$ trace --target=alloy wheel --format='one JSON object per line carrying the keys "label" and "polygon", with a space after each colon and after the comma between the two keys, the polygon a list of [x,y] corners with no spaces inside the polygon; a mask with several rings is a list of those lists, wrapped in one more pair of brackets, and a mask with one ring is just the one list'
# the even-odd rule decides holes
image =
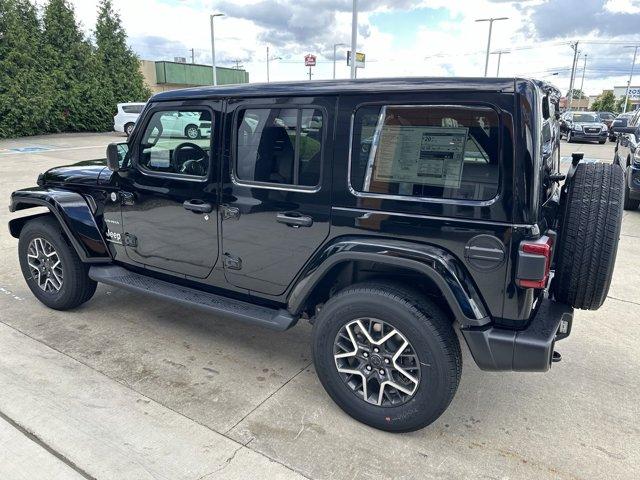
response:
{"label": "alloy wheel", "polygon": [[42,237],[38,237],[31,240],[28,247],[27,258],[30,271],[33,278],[37,283],[40,289],[46,292],[55,293],[59,292],[63,285],[63,267],[60,257],[51,243]]}
{"label": "alloy wheel", "polygon": [[199,131],[197,127],[193,126],[187,128],[187,137],[191,139],[197,139],[199,135]]}
{"label": "alloy wheel", "polygon": [[414,349],[404,335],[397,329],[384,321],[373,318],[359,318],[348,323],[339,330],[334,342],[334,356],[336,368],[344,382],[356,396],[374,405],[385,407],[397,407],[409,401],[414,395],[420,383],[420,362]]}

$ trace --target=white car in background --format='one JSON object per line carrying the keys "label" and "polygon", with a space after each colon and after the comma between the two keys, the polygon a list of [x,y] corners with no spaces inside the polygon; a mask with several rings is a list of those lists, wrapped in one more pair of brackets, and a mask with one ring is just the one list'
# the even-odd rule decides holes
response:
{"label": "white car in background", "polygon": [[128,136],[130,136],[137,120],[147,103],[119,103],[117,106],[117,112],[114,118],[114,131],[124,133]]}

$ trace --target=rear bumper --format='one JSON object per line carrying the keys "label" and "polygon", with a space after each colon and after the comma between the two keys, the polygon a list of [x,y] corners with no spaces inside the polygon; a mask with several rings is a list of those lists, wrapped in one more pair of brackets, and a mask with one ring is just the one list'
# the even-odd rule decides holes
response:
{"label": "rear bumper", "polygon": [[[461,331],[476,363],[482,370],[493,371],[519,371],[540,372],[549,371],[555,342],[568,336],[570,332],[573,316],[573,308],[569,306],[549,299],[543,298],[527,328],[519,331],[490,326],[462,328]],[[562,333],[560,333],[561,321],[563,321],[562,328]]]}

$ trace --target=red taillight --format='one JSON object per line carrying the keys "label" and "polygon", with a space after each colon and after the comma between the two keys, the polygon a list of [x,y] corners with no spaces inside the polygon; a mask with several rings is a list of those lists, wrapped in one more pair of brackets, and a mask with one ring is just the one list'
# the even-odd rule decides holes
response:
{"label": "red taillight", "polygon": [[532,278],[521,278],[517,279],[517,283],[520,287],[527,288],[545,288],[548,281],[551,263],[552,249],[552,245],[553,241],[551,237],[543,236],[539,240],[530,242],[526,241],[520,244],[520,248],[522,253],[541,257],[544,262],[544,271],[540,278],[530,279]]}

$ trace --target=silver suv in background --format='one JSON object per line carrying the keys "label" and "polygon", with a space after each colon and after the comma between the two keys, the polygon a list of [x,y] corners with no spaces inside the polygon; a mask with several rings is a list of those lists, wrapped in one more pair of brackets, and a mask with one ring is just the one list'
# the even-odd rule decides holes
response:
{"label": "silver suv in background", "polygon": [[132,133],[135,123],[146,105],[146,103],[119,103],[117,106],[117,112],[114,118],[114,131],[124,133],[128,136]]}

